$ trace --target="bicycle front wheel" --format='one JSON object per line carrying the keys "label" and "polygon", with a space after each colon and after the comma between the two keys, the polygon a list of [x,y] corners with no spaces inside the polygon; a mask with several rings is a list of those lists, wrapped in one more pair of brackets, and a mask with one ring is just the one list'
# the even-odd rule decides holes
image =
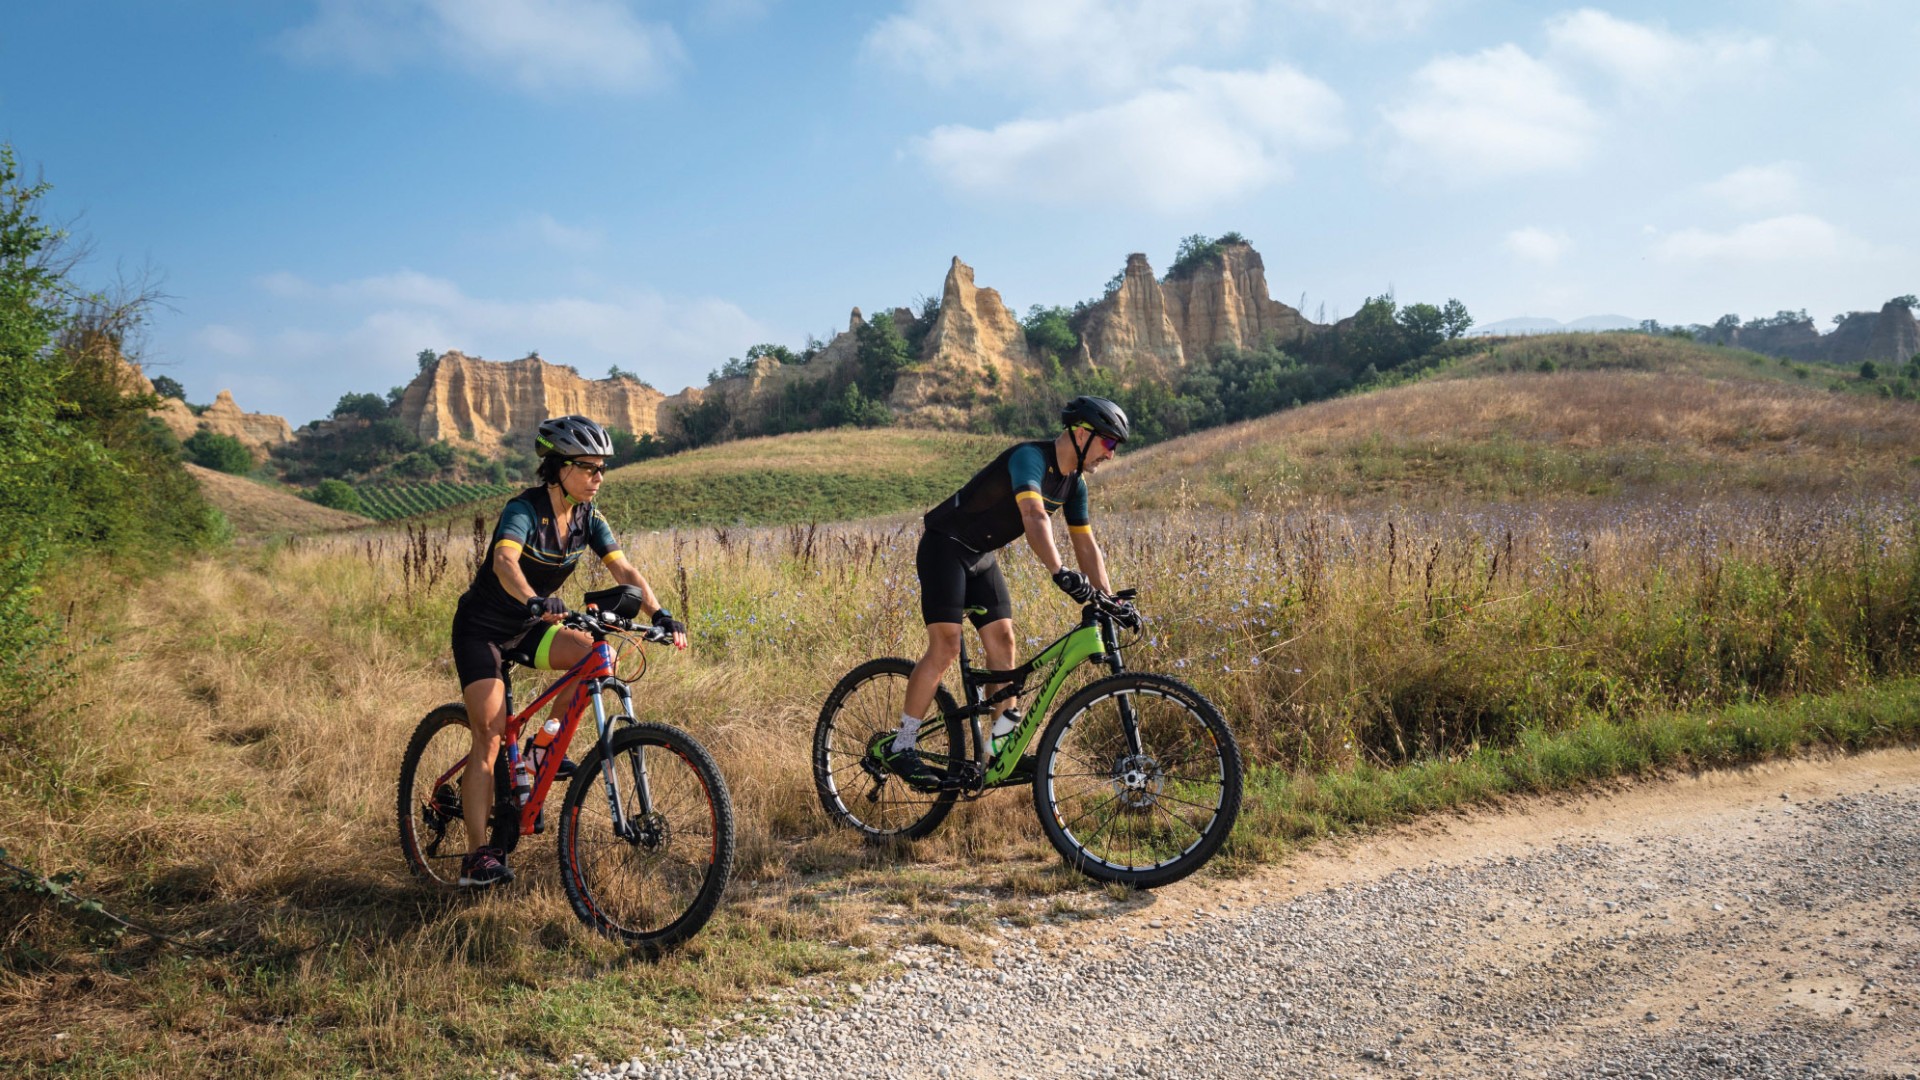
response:
{"label": "bicycle front wheel", "polygon": [[1203,695],[1175,679],[1150,674],[1126,673],[1092,682],[1060,708],[1041,737],[1036,754],[1034,797],[1036,810],[1047,837],[1069,865],[1098,880],[1149,889],[1181,880],[1208,862],[1230,833],[1242,800],[1242,764],[1236,741],[1215,707]]}
{"label": "bicycle front wheel", "polygon": [[465,705],[455,701],[432,710],[417,726],[403,757],[398,790],[398,821],[401,849],[412,872],[421,879],[440,886],[457,887],[464,856],[470,851],[464,824],[460,783],[472,744]]}
{"label": "bicycle front wheel", "polygon": [[576,914],[591,928],[655,955],[691,937],[711,919],[731,874],[735,856],[733,810],[725,783],[709,752],[688,734],[665,724],[641,723],[614,733],[607,756],[596,745],[580,764],[566,792],[559,825],[558,842],[563,885]]}
{"label": "bicycle front wheel", "polygon": [[[873,750],[896,733],[904,707],[906,685],[915,663],[898,657],[871,660],[850,671],[830,692],[817,722],[813,746],[813,769],[817,793],[827,814],[837,823],[855,828],[873,840],[922,838],[934,831],[948,815],[958,795],[953,791],[920,791],[885,770]],[[933,704],[941,717],[922,722],[917,747],[924,761],[937,770],[967,757],[961,722],[950,718],[955,707],[951,694],[939,687]]]}

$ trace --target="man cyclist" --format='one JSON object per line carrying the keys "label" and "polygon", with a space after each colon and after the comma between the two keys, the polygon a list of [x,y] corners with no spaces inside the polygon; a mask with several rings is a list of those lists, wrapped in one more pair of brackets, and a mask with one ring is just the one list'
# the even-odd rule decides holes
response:
{"label": "man cyclist", "polygon": [[[973,616],[989,669],[1006,670],[1015,666],[1015,641],[1009,593],[994,552],[1022,536],[1059,588],[1076,602],[1085,604],[1097,591],[1111,592],[1104,561],[1090,525],[1085,476],[1110,458],[1129,435],[1129,420],[1121,408],[1105,398],[1080,396],[1068,403],[1061,411],[1063,431],[1053,439],[1020,443],[1001,453],[952,496],[927,513],[916,559],[929,645],[909,677],[898,731],[891,744],[888,768],[916,787],[957,786],[957,779],[930,768],[914,749],[918,728],[931,709],[937,685],[960,653],[962,616],[969,607],[986,609]],[[1065,568],[1054,539],[1050,514],[1063,508],[1078,570]],[[996,736],[1016,725],[1003,720],[1013,701],[1000,703],[994,716]]]}
{"label": "man cyclist", "polygon": [[[555,594],[571,574],[582,552],[591,547],[617,582],[637,588],[654,625],[672,630],[676,647],[686,647],[686,627],[660,606],[645,578],[627,561],[594,501],[614,446],[604,428],[586,416],[570,415],[542,421],[536,436],[539,484],[512,498],[501,513],[485,559],[458,603],[452,623],[452,649],[473,740],[460,791],[470,852],[463,861],[460,885],[484,887],[513,880],[502,850],[486,845],[489,810],[495,801],[493,774],[507,720],[502,662],[503,652],[541,669],[567,670],[584,658],[593,645],[590,635],[558,625],[566,610]],[[553,717],[564,714],[564,703],[555,700]]]}

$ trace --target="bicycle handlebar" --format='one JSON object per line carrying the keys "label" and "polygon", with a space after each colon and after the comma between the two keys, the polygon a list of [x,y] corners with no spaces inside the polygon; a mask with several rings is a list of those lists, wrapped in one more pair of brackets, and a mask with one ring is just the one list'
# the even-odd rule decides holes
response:
{"label": "bicycle handlebar", "polygon": [[616,630],[634,635],[647,642],[659,644],[670,644],[673,640],[673,634],[665,628],[646,623],[637,623],[632,620],[607,611],[590,610],[586,611],[569,611],[562,617],[561,624],[593,635],[597,638],[604,637],[609,630]]}
{"label": "bicycle handlebar", "polygon": [[1130,588],[1107,594],[1096,591],[1092,600],[1088,606],[1114,618],[1129,629],[1138,630],[1141,624],[1141,614],[1131,601],[1137,596],[1139,590]]}

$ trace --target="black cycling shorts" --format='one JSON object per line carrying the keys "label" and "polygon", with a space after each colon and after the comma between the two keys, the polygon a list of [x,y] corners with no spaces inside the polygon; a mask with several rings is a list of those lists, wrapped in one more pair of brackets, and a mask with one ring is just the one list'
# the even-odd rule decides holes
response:
{"label": "black cycling shorts", "polygon": [[466,617],[458,608],[453,623],[451,641],[454,664],[462,689],[479,680],[502,678],[503,653],[518,653],[514,661],[524,663],[533,660],[543,637],[549,637],[559,625],[536,622],[526,629],[503,633],[497,624],[490,627],[485,620]]}
{"label": "black cycling shorts", "polygon": [[967,607],[984,607],[986,614],[970,616],[976,627],[1011,617],[1010,594],[993,552],[978,553],[948,537],[929,531],[924,533],[916,552],[916,568],[922,590],[921,607],[924,623],[960,623]]}

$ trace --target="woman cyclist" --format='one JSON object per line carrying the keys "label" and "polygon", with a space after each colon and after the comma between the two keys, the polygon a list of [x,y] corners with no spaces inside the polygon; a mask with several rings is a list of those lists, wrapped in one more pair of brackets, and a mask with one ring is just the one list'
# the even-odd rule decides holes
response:
{"label": "woman cyclist", "polygon": [[[591,547],[619,583],[636,587],[642,595],[642,612],[657,626],[672,630],[676,647],[686,647],[686,627],[661,607],[646,580],[617,547],[611,528],[593,504],[613,448],[606,430],[589,418],[572,415],[542,421],[537,434],[540,484],[515,496],[503,510],[474,581],[458,602],[452,624],[452,648],[472,736],[470,755],[460,786],[469,853],[463,861],[460,885],[485,887],[513,880],[502,850],[486,845],[489,810],[494,802],[493,772],[507,720],[501,663],[504,651],[532,659],[534,667],[565,671],[584,658],[593,645],[590,636],[558,625],[566,609],[555,594],[570,575],[583,550]],[[555,702],[556,718],[564,704]]]}

